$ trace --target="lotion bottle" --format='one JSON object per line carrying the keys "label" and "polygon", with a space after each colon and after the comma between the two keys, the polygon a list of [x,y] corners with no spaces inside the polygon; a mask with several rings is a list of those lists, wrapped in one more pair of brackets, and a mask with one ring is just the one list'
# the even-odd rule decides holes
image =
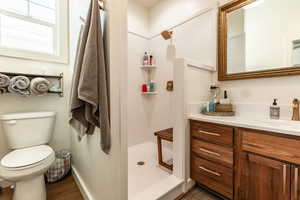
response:
{"label": "lotion bottle", "polygon": [[280,119],[280,107],[278,106],[277,99],[274,99],[274,101],[272,105],[271,107],[270,105],[270,118],[273,119]]}
{"label": "lotion bottle", "polygon": [[220,104],[230,104],[231,103],[229,98],[228,97],[226,89],[224,92],[224,98],[222,99],[220,99]]}

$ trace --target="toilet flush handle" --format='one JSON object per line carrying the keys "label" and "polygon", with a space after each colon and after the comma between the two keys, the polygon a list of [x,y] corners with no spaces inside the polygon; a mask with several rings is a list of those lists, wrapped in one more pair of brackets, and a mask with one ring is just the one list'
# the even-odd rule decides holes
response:
{"label": "toilet flush handle", "polygon": [[16,124],[18,122],[15,120],[9,120],[11,121],[7,121],[6,123],[12,125]]}

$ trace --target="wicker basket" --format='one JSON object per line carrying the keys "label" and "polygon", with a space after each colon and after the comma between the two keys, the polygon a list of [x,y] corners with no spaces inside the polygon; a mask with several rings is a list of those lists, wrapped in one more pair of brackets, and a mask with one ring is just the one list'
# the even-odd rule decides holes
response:
{"label": "wicker basket", "polygon": [[71,168],[71,154],[69,151],[65,150],[55,151],[56,158],[55,161],[51,166],[46,173],[46,177],[48,182],[53,183],[51,182],[56,182],[63,179],[69,172]]}

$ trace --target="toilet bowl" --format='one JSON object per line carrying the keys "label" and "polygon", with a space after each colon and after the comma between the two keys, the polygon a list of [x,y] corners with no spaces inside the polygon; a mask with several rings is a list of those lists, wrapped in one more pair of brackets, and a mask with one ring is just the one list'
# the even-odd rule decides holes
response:
{"label": "toilet bowl", "polygon": [[3,127],[4,133],[7,139],[8,144],[12,151],[10,152],[1,159],[0,166],[0,178],[15,183],[15,187],[13,196],[13,200],[46,200],[46,190],[44,178],[44,174],[49,168],[55,160],[55,154],[52,148],[46,144],[51,140],[55,118],[55,113],[51,112],[46,112],[42,113],[25,113],[4,115],[0,116]]}

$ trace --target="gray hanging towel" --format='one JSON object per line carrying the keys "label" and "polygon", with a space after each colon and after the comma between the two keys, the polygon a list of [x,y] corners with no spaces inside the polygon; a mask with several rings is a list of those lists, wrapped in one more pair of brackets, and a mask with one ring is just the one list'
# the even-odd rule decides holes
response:
{"label": "gray hanging towel", "polygon": [[92,135],[95,131],[95,127],[99,127],[101,134],[101,147],[104,152],[108,154],[111,146],[109,110],[109,94],[108,83],[109,79],[108,74],[108,67],[105,60],[104,43],[102,33],[100,14],[98,2],[97,0],[92,0],[84,28],[76,58],[75,68],[72,87],[71,102],[71,117],[70,124],[79,131],[83,131],[78,128],[78,122],[84,130],[84,134]]}

